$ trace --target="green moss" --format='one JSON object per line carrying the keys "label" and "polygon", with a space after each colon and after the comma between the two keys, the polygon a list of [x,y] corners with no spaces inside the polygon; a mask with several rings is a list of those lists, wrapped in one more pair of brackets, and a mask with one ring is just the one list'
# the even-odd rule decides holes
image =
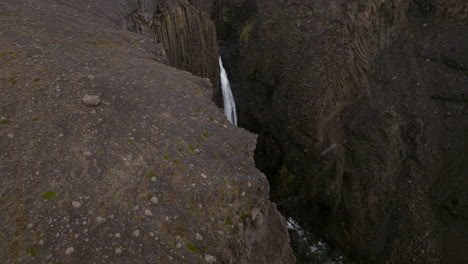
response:
{"label": "green moss", "polygon": [[10,124],[12,122],[9,120],[5,119],[1,121],[1,124],[6,125]]}
{"label": "green moss", "polygon": [[196,147],[190,144],[189,146],[189,150],[193,152],[194,150],[195,152]]}
{"label": "green moss", "polygon": [[243,145],[242,148],[247,151],[248,150],[248,146],[247,145]]}
{"label": "green moss", "polygon": [[209,117],[210,122],[211,121],[214,121],[214,118],[213,117]]}
{"label": "green moss", "polygon": [[130,143],[134,143],[136,141],[133,139],[128,139],[129,144]]}
{"label": "green moss", "polygon": [[47,199],[51,199],[55,197],[57,193],[52,191],[50,191],[43,193],[41,196],[42,198]]}
{"label": "green moss", "polygon": [[40,82],[38,81],[42,80],[37,78],[32,81],[34,82]]}
{"label": "green moss", "polygon": [[295,177],[284,165],[279,171],[277,175],[277,190],[279,195],[285,194],[284,193],[293,182]]}
{"label": "green moss", "polygon": [[201,134],[203,135],[201,136],[205,137],[209,137],[212,136],[208,133],[205,132]]}
{"label": "green moss", "polygon": [[171,159],[171,156],[169,155],[163,155],[163,158],[167,160]]}
{"label": "green moss", "polygon": [[193,252],[197,252],[198,250],[198,248],[193,244],[187,243],[186,246],[187,249]]}
{"label": "green moss", "polygon": [[2,57],[6,55],[6,53],[0,53],[0,57]]}
{"label": "green moss", "polygon": [[251,33],[256,21],[254,21],[252,20],[247,23],[242,30],[240,36],[240,40],[242,41],[246,41],[250,39]]}
{"label": "green moss", "polygon": [[175,174],[175,172],[173,171],[169,173],[171,174],[169,175],[174,176]]}
{"label": "green moss", "polygon": [[152,177],[156,177],[157,176],[155,172],[153,171],[149,171],[147,175],[147,177],[152,178]]}
{"label": "green moss", "polygon": [[25,252],[32,257],[36,257],[37,255],[38,248],[36,247],[32,247],[30,248]]}
{"label": "green moss", "polygon": [[224,222],[226,225],[231,226],[232,224],[232,220],[230,216],[227,216]]}
{"label": "green moss", "polygon": [[10,77],[12,78],[8,79],[8,82],[12,85],[18,84],[17,83],[17,81],[15,77]]}
{"label": "green moss", "polygon": [[172,163],[176,165],[180,164],[180,161],[178,160],[173,160]]}

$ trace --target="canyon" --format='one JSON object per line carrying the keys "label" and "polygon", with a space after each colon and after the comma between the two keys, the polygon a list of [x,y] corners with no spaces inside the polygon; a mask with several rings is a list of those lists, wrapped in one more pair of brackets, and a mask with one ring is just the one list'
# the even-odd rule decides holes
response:
{"label": "canyon", "polygon": [[[7,0],[0,2],[0,119],[0,178],[0,263],[295,263],[463,263],[468,257],[468,141],[468,5],[460,0],[316,0],[188,0],[82,1],[60,0]],[[224,106],[222,83],[229,75],[238,122],[226,120],[220,107]],[[325,246],[329,255],[321,259],[307,253]],[[220,72],[220,55],[227,73]]]}

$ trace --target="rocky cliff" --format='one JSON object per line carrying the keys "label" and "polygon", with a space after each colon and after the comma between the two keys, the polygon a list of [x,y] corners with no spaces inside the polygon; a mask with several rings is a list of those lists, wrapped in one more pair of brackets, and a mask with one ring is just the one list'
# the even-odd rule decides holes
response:
{"label": "rocky cliff", "polygon": [[[172,59],[166,47],[145,36],[127,31],[128,18],[141,8],[144,2],[112,1],[66,1],[5,0],[0,3],[0,132],[0,263],[294,263],[284,219],[269,200],[269,188],[265,177],[253,166],[254,135],[232,126],[211,101],[211,83],[206,80],[162,63]],[[159,18],[167,27],[181,25],[192,27],[194,31],[213,37],[211,29],[200,28],[203,15],[183,5],[177,5],[172,17],[164,11]],[[173,41],[171,36],[161,41]]]}
{"label": "rocky cliff", "polygon": [[[466,55],[467,5],[462,1],[372,1],[280,1],[256,0],[256,12],[246,19],[235,5],[226,4],[226,10],[233,10],[238,28],[227,28],[219,36],[230,36],[230,42],[225,49],[230,54],[231,76],[234,84],[241,125],[259,133],[256,155],[256,165],[269,175],[273,195],[290,214],[298,214],[319,236],[333,244],[351,259],[359,263],[462,263],[467,257],[462,248],[466,248],[467,213],[466,191],[468,184],[464,178],[467,162],[465,136],[467,130],[466,115],[467,75],[465,69],[468,62]],[[252,5],[252,1],[243,1],[244,6]]]}
{"label": "rocky cliff", "polygon": [[169,65],[181,69],[186,70],[198,76],[209,78],[213,85],[213,99],[217,102],[221,102],[219,69],[218,62],[218,48],[215,25],[209,16],[210,7],[197,2],[195,3],[196,7],[184,1],[153,1],[143,0],[138,2],[138,6],[127,18],[126,26],[128,30],[142,34],[160,43],[164,46]]}

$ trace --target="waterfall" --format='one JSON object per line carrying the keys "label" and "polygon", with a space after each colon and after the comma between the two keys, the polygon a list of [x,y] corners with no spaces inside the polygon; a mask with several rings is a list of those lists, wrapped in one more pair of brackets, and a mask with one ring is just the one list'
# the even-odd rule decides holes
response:
{"label": "waterfall", "polygon": [[237,119],[236,108],[234,98],[231,90],[229,81],[227,75],[227,74],[223,66],[221,57],[219,57],[220,74],[221,80],[221,84],[223,97],[224,109],[224,114],[229,121],[233,124],[237,126]]}

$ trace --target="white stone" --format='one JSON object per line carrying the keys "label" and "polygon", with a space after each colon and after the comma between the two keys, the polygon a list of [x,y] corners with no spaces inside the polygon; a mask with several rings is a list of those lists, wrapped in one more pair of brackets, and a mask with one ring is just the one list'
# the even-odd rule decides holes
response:
{"label": "white stone", "polygon": [[181,248],[182,247],[181,243],[177,243],[176,246],[177,248]]}
{"label": "white stone", "polygon": [[148,216],[152,216],[153,215],[151,211],[147,209],[146,211],[145,209],[145,215]]}
{"label": "white stone", "polygon": [[75,252],[73,251],[75,251],[73,247],[68,247],[65,252],[66,255],[70,255],[71,254]]}
{"label": "white stone", "polygon": [[73,201],[72,204],[72,206],[76,208],[80,208],[81,207],[81,203],[77,201]]}
{"label": "white stone", "polygon": [[115,233],[115,238],[120,238],[121,237],[120,233]]}
{"label": "white stone", "polygon": [[153,197],[150,199],[151,203],[156,204],[159,202],[158,198],[157,197]]}
{"label": "white stone", "polygon": [[157,178],[156,180],[156,177],[151,177],[151,181],[154,182],[156,182]]}
{"label": "white stone", "polygon": [[98,224],[102,224],[102,223],[106,222],[106,218],[99,216],[95,218],[97,219],[96,220]]}
{"label": "white stone", "polygon": [[198,239],[199,241],[203,240],[203,236],[200,234],[198,233],[197,232],[195,237],[197,241]]}
{"label": "white stone", "polygon": [[100,97],[96,95],[85,95],[82,99],[83,104],[86,106],[91,107],[98,106],[101,102]]}
{"label": "white stone", "polygon": [[203,173],[201,173],[202,178],[207,179],[207,175],[206,175]]}
{"label": "white stone", "polygon": [[132,234],[136,237],[138,237],[140,235],[140,231],[139,230],[135,230],[135,232],[134,230]]}
{"label": "white stone", "polygon": [[204,258],[207,263],[211,264],[216,262],[216,258],[213,256],[206,254],[205,254]]}
{"label": "white stone", "polygon": [[119,255],[123,252],[122,251],[120,248],[116,248],[115,251],[116,254]]}

